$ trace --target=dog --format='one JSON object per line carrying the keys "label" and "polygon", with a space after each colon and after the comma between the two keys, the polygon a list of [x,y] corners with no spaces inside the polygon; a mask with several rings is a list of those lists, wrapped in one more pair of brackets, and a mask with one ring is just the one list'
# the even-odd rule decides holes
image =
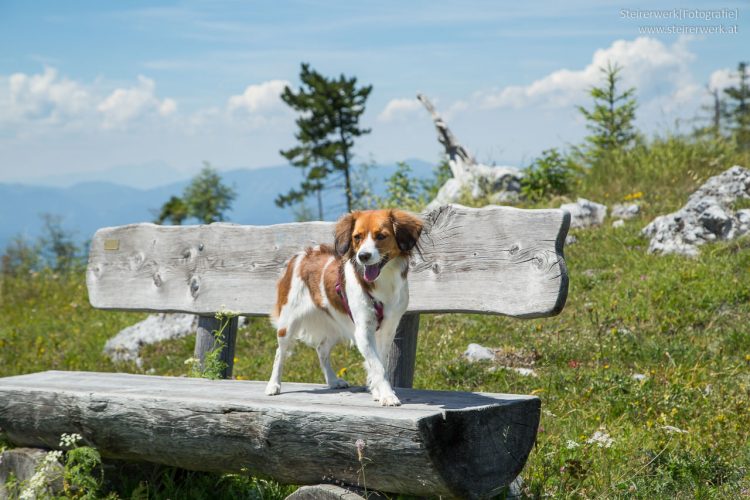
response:
{"label": "dog", "polygon": [[280,394],[283,364],[296,339],[315,347],[327,385],[332,388],[346,388],[348,383],[336,375],[330,364],[330,352],[337,343],[347,341],[355,344],[364,358],[368,388],[373,398],[383,406],[397,406],[401,404],[387,378],[390,349],[399,321],[407,309],[409,297],[407,278],[411,253],[417,246],[423,223],[418,217],[401,210],[355,211],[343,216],[335,225],[334,246],[322,245],[306,249],[290,259],[278,283],[276,304],[271,317],[277,333],[278,344],[271,377],[266,388],[266,395]]}

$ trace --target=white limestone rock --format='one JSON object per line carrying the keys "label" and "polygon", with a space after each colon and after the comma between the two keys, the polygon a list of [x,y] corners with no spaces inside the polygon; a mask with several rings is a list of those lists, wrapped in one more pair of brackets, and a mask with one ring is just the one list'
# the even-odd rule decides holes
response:
{"label": "white limestone rock", "polygon": [[104,352],[113,362],[134,361],[138,367],[142,367],[142,360],[138,354],[142,346],[168,340],[181,338],[195,333],[197,329],[198,316],[190,314],[182,314],[160,313],[150,315],[144,320],[122,330],[107,341],[104,347]]}
{"label": "white limestone rock", "polygon": [[733,205],[737,200],[750,198],[750,170],[739,166],[734,166],[723,173],[710,178],[690,196],[685,206],[673,213],[657,217],[641,231],[643,235],[650,238],[648,252],[667,254],[674,253],[695,256],[699,253],[698,246],[712,241],[729,240],[750,232],[750,209],[734,210]]}
{"label": "white limestone rock", "polygon": [[469,362],[473,362],[487,360],[495,360],[495,351],[491,349],[475,343],[471,343],[463,354],[463,355]]}
{"label": "white limestone rock", "polygon": [[57,498],[63,491],[63,477],[64,469],[57,459],[48,458],[48,451],[36,448],[29,448],[21,447],[3,451],[0,455],[0,499],[11,498],[6,488],[6,483],[12,474],[18,481],[25,481],[27,485],[40,469],[44,469],[44,474],[36,477],[43,480],[36,484],[36,489],[27,488],[27,494],[21,493],[20,498]]}
{"label": "white limestone rock", "polygon": [[517,200],[520,195],[522,173],[518,168],[507,166],[491,166],[479,164],[463,165],[453,171],[459,172],[459,176],[448,179],[438,192],[435,198],[427,205],[427,210],[431,210],[446,204],[454,204],[460,201],[461,196],[466,192],[474,199],[488,197],[491,204],[499,204]]}
{"label": "white limestone rock", "polygon": [[631,219],[637,216],[640,212],[640,206],[637,204],[615,204],[612,208],[611,216],[616,219],[627,220]]}
{"label": "white limestone rock", "polygon": [[607,206],[583,198],[579,198],[575,203],[569,203],[561,205],[560,208],[567,211],[571,214],[571,228],[584,228],[602,224],[607,214]]}

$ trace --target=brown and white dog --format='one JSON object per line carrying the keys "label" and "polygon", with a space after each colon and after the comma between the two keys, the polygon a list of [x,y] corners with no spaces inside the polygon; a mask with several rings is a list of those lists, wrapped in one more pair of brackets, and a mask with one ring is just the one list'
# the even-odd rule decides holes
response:
{"label": "brown and white dog", "polygon": [[335,247],[324,245],[308,248],[290,259],[277,287],[277,300],[272,319],[277,331],[278,345],[271,377],[266,388],[266,395],[280,394],[282,368],[295,340],[301,340],[316,348],[326,383],[332,388],[348,388],[348,382],[337,377],[330,364],[330,351],[338,342],[347,341],[355,343],[365,360],[368,387],[374,399],[384,406],[401,405],[386,377],[390,349],[399,321],[407,308],[409,296],[407,278],[410,254],[416,245],[422,230],[422,221],[413,215],[399,210],[354,211],[342,217],[335,226]]}

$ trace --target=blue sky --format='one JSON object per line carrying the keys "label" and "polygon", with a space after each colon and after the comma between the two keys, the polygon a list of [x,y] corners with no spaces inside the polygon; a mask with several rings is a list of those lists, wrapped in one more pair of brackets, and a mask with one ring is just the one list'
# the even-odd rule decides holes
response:
{"label": "blue sky", "polygon": [[[739,60],[747,59],[749,13],[746,2],[590,2],[411,1],[347,2],[298,1],[280,2],[114,2],[4,1],[0,3],[0,181],[44,182],[47,177],[147,164],[166,165],[186,175],[197,171],[205,159],[222,169],[282,164],[278,150],[294,144],[294,117],[277,98],[284,84],[296,85],[300,62],[308,62],[318,71],[333,76],[343,73],[375,86],[362,123],[373,131],[357,145],[358,160],[390,162],[413,157],[435,162],[440,151],[428,114],[413,100],[418,90],[431,97],[460,140],[482,161],[523,166],[544,149],[580,141],[586,131],[575,105],[587,103],[585,90],[598,81],[597,67],[609,60],[623,64],[625,83],[639,89],[638,125],[648,132],[687,127],[706,98],[705,86],[726,87]],[[736,26],[737,33],[645,35],[638,30],[643,26]],[[624,19],[622,11],[641,16],[648,9],[686,9],[685,16],[705,16],[706,9],[729,9],[719,19]]]}

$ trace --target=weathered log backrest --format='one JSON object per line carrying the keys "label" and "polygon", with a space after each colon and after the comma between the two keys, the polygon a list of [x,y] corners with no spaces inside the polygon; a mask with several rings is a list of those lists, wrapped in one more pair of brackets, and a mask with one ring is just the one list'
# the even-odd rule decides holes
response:
{"label": "weathered log backrest", "polygon": [[[333,242],[333,222],[309,222],[262,226],[245,226],[220,223],[196,226],[163,226],[146,223],[99,229],[94,236],[89,256],[87,282],[91,304],[98,308],[108,309],[209,314],[225,309],[252,316],[267,315],[273,307],[276,283],[286,261],[305,246]],[[468,312],[498,314],[516,317],[539,317],[555,315],[562,310],[567,294],[567,276],[562,249],[570,218],[561,210],[523,210],[507,207],[475,209],[458,206],[447,206],[424,215],[425,225],[419,244],[422,252],[414,254],[409,279],[411,312]]]}
{"label": "weathered log backrest", "polygon": [[[251,316],[267,315],[273,307],[276,283],[286,261],[303,247],[333,241],[333,222],[310,222],[262,226],[246,226],[220,223],[196,226],[163,226],[146,223],[99,229],[94,236],[91,245],[87,275],[90,302],[96,308],[141,311],[194,313],[208,318],[223,309]],[[496,314],[524,318],[551,316],[561,312],[567,296],[568,280],[563,254],[563,246],[570,219],[569,213],[559,210],[525,210],[508,207],[490,207],[479,209],[448,205],[423,215],[425,225],[419,243],[420,252],[414,253],[409,278],[410,292],[409,313],[403,318],[414,332],[414,343],[406,351],[415,350],[418,313],[461,312]],[[399,385],[411,386],[408,374]],[[231,345],[227,360],[231,366],[233,349]],[[210,320],[205,327],[210,332]],[[211,344],[210,334],[205,342]]]}

